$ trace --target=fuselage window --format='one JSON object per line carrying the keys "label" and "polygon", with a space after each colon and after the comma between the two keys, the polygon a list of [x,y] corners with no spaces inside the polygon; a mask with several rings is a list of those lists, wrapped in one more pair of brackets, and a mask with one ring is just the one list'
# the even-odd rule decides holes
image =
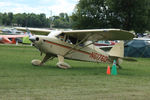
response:
{"label": "fuselage window", "polygon": [[66,40],[65,39],[65,36],[63,32],[62,34],[60,34],[57,36],[56,37],[62,41]]}

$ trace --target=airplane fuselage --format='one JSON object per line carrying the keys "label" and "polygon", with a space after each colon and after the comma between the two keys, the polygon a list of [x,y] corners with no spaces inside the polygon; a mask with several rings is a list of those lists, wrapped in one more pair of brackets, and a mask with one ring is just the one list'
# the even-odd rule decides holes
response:
{"label": "airplane fuselage", "polygon": [[52,55],[55,56],[60,55],[64,57],[64,58],[76,60],[92,62],[105,62],[110,63],[111,61],[111,59],[110,59],[108,54],[102,50],[101,50],[97,47],[93,45],[92,45],[85,47],[81,46],[85,44],[80,44],[77,46],[73,46],[76,44],[72,44],[62,40],[55,38],[53,38],[45,36],[37,36],[36,39],[35,44],[34,42],[35,47],[39,49],[42,52],[46,54]]}
{"label": "airplane fuselage", "polygon": [[[49,60],[55,58],[53,57],[57,57],[58,59],[58,63],[56,64],[59,68],[63,68],[65,69],[70,68],[70,65],[65,62],[64,59],[65,58],[69,59],[85,61],[94,62],[103,62],[110,63],[114,61],[112,60],[116,60],[116,64],[120,64],[120,62],[124,56],[124,43],[122,42],[120,42],[116,44],[111,48],[109,52],[106,52],[93,45],[96,41],[103,40],[129,40],[133,38],[134,36],[132,33],[124,30],[118,29],[97,29],[79,30],[59,31],[46,30],[38,29],[32,29],[30,30],[34,32],[38,32],[51,33],[47,36],[40,36],[36,35],[29,38],[33,43],[33,44],[36,48],[40,50],[40,52],[44,53],[46,54],[43,59],[44,60],[39,60],[35,59],[31,61],[32,64],[37,66],[41,66],[42,65]],[[25,30],[25,28],[18,28],[21,30]]]}

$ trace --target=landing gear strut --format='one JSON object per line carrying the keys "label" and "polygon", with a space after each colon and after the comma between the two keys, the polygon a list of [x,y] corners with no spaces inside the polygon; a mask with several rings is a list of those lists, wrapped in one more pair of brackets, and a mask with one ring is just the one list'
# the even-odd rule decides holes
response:
{"label": "landing gear strut", "polygon": [[42,61],[36,59],[32,60],[31,64],[32,62],[32,65],[39,66],[43,65],[43,64],[49,60],[54,58],[54,57],[47,54],[46,54]]}
{"label": "landing gear strut", "polygon": [[58,60],[59,60],[57,64],[56,64],[59,68],[66,69],[70,68],[72,67],[68,64],[64,62],[64,57],[59,55],[56,56],[58,56]]}

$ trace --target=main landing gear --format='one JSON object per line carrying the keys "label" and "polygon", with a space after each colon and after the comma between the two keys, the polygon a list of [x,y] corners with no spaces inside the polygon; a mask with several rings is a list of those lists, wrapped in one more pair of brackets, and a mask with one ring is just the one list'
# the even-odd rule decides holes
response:
{"label": "main landing gear", "polygon": [[[46,55],[42,61],[35,59],[31,61],[32,65],[37,66],[41,66],[46,62],[49,60],[52,60],[54,57],[47,54]],[[68,64],[64,62],[64,57],[59,55],[58,56],[58,63],[56,64],[59,68],[66,69],[70,68],[72,67]]]}

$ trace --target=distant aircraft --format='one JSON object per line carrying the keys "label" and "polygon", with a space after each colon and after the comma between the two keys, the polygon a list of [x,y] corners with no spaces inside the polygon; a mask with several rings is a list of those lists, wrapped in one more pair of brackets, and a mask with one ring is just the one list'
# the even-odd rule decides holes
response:
{"label": "distant aircraft", "polygon": [[1,29],[1,31],[3,34],[10,35],[21,35],[25,34],[21,31],[19,31],[14,28],[9,28],[5,29]]}
{"label": "distant aircraft", "polygon": [[116,42],[112,41],[99,41],[93,44],[96,46],[100,46],[98,47],[105,46],[111,46],[115,45]]}
{"label": "distant aircraft", "polygon": [[[40,54],[45,53],[45,56],[43,60],[42,61],[38,60],[32,60],[32,64],[35,65],[39,66],[43,65],[46,61],[53,59],[54,57],[58,57],[58,62],[56,65],[60,68],[66,69],[71,67],[70,65],[65,62],[64,63],[64,58],[69,59],[81,61],[94,62],[99,62],[97,63],[103,62],[108,63],[112,63],[114,59],[117,61],[117,65],[120,66],[119,64],[121,63],[122,59],[127,59],[125,58],[124,57],[124,43],[122,42],[120,42],[113,46],[113,48],[108,52],[106,52],[100,49],[94,45],[94,43],[100,40],[129,40],[134,38],[134,35],[131,33],[127,31],[118,29],[92,29],[90,30],[82,30],[62,31],[53,31],[47,36],[39,35],[35,35],[29,38],[33,42],[33,45],[42,53]],[[41,32],[45,32],[49,33],[51,31],[49,30],[39,30],[41,29],[35,30],[34,28],[34,31]],[[24,28],[19,27],[16,29],[25,30],[25,28]],[[32,28],[31,30],[29,29],[32,33]]]}
{"label": "distant aircraft", "polygon": [[113,41],[109,41],[107,40],[105,41],[99,41],[94,43],[94,45],[105,51],[109,51],[117,42]]}
{"label": "distant aircraft", "polygon": [[[0,43],[9,44],[15,44],[16,42],[16,38],[19,38],[27,36],[28,35],[0,35]],[[10,41],[10,39],[11,39],[11,40]]]}
{"label": "distant aircraft", "polygon": [[[29,36],[30,38],[32,36],[31,32],[27,29],[25,30],[26,32],[19,31],[14,28],[10,29],[12,30],[6,29],[2,29],[2,31],[1,29],[2,33],[7,32],[5,34],[11,34],[9,35],[0,35],[0,43],[9,44],[15,44],[17,39],[18,41],[19,39],[17,38],[25,37]],[[5,31],[4,32],[4,30],[5,30]],[[11,32],[12,33],[10,33],[10,32]]]}

